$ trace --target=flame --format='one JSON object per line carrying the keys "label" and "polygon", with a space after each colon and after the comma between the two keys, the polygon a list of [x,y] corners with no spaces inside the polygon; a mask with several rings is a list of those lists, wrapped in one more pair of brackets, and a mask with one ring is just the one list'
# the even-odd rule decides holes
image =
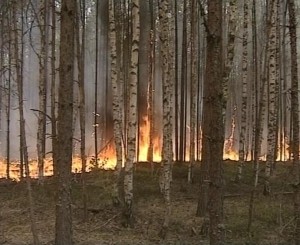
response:
{"label": "flame", "polygon": [[233,145],[234,147],[234,135],[236,127],[235,119],[235,115],[236,107],[234,109],[234,113],[231,120],[231,129],[229,137],[224,141],[223,157],[224,161],[226,159],[234,160],[238,160],[239,158],[238,152],[234,150]]}
{"label": "flame", "polygon": [[[96,161],[95,156],[87,156],[87,166],[86,171],[90,171],[96,168],[107,169],[114,169],[116,162],[116,154],[114,141],[110,141],[103,149],[101,149]],[[150,140],[150,122],[148,116],[144,116],[139,129],[139,152],[138,161],[147,162]],[[234,149],[234,136],[236,128],[235,117],[233,115],[231,123],[231,129],[229,137],[224,141],[223,159],[238,160],[238,151]],[[277,161],[281,160],[286,161],[289,157],[290,147],[288,143],[288,138],[285,136],[280,138],[278,135],[278,142],[281,138],[281,145],[283,149],[277,151]],[[153,162],[161,162],[161,137],[156,134],[153,138]],[[20,165],[19,161],[12,161],[10,164],[10,179],[19,180],[20,176]],[[77,173],[81,172],[82,168],[82,162],[80,156],[74,155],[72,162],[72,172]],[[44,160],[44,176],[53,176],[53,169],[52,158],[50,157]],[[30,176],[33,178],[38,178],[38,165],[36,159],[30,159],[29,169],[30,167]],[[6,178],[6,163],[5,159],[0,159],[0,178]],[[187,162],[189,158],[189,151],[187,145],[186,156]],[[266,155],[261,155],[260,160],[266,161]],[[202,130],[200,130],[200,136],[202,136]]]}
{"label": "flame", "polygon": [[[150,127],[151,125],[148,116],[144,116],[142,121],[143,121],[142,125],[140,126],[139,133],[139,153],[138,160],[144,162],[148,161],[148,154],[150,142]],[[153,161],[156,162],[160,162],[161,160],[161,145],[160,138],[156,136],[156,137],[153,138]]]}

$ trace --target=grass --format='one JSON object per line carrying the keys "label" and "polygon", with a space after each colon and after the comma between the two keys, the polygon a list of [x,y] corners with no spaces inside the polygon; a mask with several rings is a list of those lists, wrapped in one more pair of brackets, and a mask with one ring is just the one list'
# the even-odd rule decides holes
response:
{"label": "grass", "polygon": [[[200,234],[203,219],[195,216],[197,205],[200,169],[197,165],[194,172],[195,180],[192,185],[187,185],[187,165],[174,165],[173,171],[172,194],[172,214],[168,236],[164,241],[160,240],[158,235],[163,219],[164,212],[163,205],[163,199],[160,193],[156,171],[152,176],[150,167],[146,162],[136,165],[134,176],[134,211],[136,224],[134,229],[128,229],[121,226],[121,209],[111,206],[111,196],[113,175],[113,171],[96,170],[87,174],[87,184],[88,206],[100,212],[89,212],[89,220],[83,224],[82,195],[80,176],[75,176],[72,185],[74,240],[76,245],[118,244],[208,244],[208,238]],[[260,180],[255,197],[254,210],[254,218],[250,236],[247,230],[249,202],[253,173],[251,164],[245,164],[243,180],[239,183],[234,182],[237,162],[227,161],[224,167],[225,183],[224,215],[226,227],[226,239],[228,244],[287,244],[291,242],[294,226],[293,219],[293,203],[292,196],[288,192],[293,191],[289,182],[290,167],[284,164],[278,164],[276,172],[271,179],[272,192],[276,194],[268,197],[262,196],[263,186],[263,179]],[[0,185],[1,210],[0,215],[0,244],[19,245],[30,244],[32,240],[30,230],[26,187],[25,183],[18,183],[3,181]],[[43,186],[38,185],[36,181],[32,181],[35,203],[36,219],[42,244],[53,245],[55,216],[55,185],[52,178],[48,178]],[[260,175],[263,176],[263,166]],[[279,195],[278,192],[287,194]]]}

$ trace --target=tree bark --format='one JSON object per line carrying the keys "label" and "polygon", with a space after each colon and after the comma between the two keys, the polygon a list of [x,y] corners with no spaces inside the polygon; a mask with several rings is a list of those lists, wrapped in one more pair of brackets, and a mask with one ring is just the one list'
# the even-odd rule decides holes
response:
{"label": "tree bark", "polygon": [[[85,116],[86,114],[85,106],[86,108],[85,97],[85,37],[85,26],[86,22],[85,17],[86,19],[85,12],[85,0],[80,0],[77,2],[76,21],[76,37],[77,57],[78,77],[79,99],[79,108],[80,140],[80,154],[82,166],[82,191],[83,199],[84,217],[84,221],[87,221],[87,201],[86,178],[86,154],[85,150],[86,146],[85,131],[86,124],[86,120]],[[80,22],[81,24],[81,30],[82,30],[80,39]]]}
{"label": "tree bark", "polygon": [[171,59],[173,56],[170,46],[170,28],[169,30],[170,23],[168,15],[169,15],[169,0],[164,0],[159,3],[160,32],[160,38],[162,46],[162,55],[163,69],[162,80],[163,102],[163,132],[162,153],[162,157],[163,173],[162,171],[163,183],[162,188],[164,199],[165,205],[165,209],[164,222],[162,227],[160,231],[160,237],[165,238],[169,227],[171,211],[171,166],[173,158],[172,137],[172,111],[173,89],[171,77],[171,73],[172,69],[170,65],[172,63]]}
{"label": "tree bark", "polygon": [[132,17],[132,32],[131,55],[131,61],[129,77],[129,100],[128,117],[127,148],[127,155],[125,165],[124,187],[125,199],[125,207],[124,211],[125,223],[126,226],[133,227],[134,220],[133,219],[133,163],[136,156],[136,141],[137,119],[137,93],[138,71],[138,62],[139,40],[140,35],[139,0],[133,0],[131,9]]}
{"label": "tree bark", "polygon": [[223,185],[222,168],[223,156],[224,134],[224,129],[223,106],[225,93],[223,83],[223,75],[222,36],[222,2],[217,0],[209,0],[208,5],[207,30],[207,47],[206,64],[204,88],[203,111],[203,137],[202,160],[209,167],[208,171],[209,175],[208,207],[210,223],[209,228],[210,244],[224,244],[224,234],[225,230],[223,222]]}
{"label": "tree bark", "polygon": [[238,169],[236,177],[236,181],[240,181],[242,177],[242,169],[245,162],[246,153],[245,155],[246,147],[246,138],[247,116],[247,95],[248,73],[248,29],[249,15],[249,11],[248,0],[244,0],[244,9],[243,32],[243,47],[242,70],[243,75],[242,82],[242,97],[241,120],[240,132],[239,147],[239,156]]}
{"label": "tree bark", "polygon": [[71,176],[72,154],[72,143],[73,137],[72,132],[73,110],[74,66],[74,47],[75,35],[74,31],[76,14],[76,1],[72,0],[62,0],[61,11],[61,25],[60,48],[59,79],[60,80],[59,87],[58,112],[57,137],[57,154],[55,160],[57,164],[57,190],[56,213],[56,222],[55,245],[72,245],[72,225],[71,202]]}
{"label": "tree bark", "polygon": [[293,143],[292,147],[293,159],[293,164],[295,171],[295,179],[294,204],[295,224],[296,224],[294,236],[295,242],[296,245],[300,245],[300,191],[299,187],[300,175],[299,149],[299,94],[298,90],[299,86],[298,77],[298,71],[297,52],[298,54],[297,45],[297,36],[296,29],[297,25],[295,5],[295,0],[288,0],[289,20],[290,47],[291,55],[291,74],[292,78],[291,91],[291,107],[293,131]]}
{"label": "tree bark", "polygon": [[[13,44],[14,48],[14,52],[15,70],[17,86],[18,98],[18,102],[20,122],[20,137],[22,138],[21,142],[24,144],[20,146],[24,155],[25,170],[26,178],[26,183],[28,195],[28,201],[30,216],[31,231],[33,236],[33,245],[39,245],[39,238],[37,233],[37,229],[35,221],[34,208],[34,202],[32,194],[32,189],[30,180],[29,161],[27,146],[26,139],[25,120],[24,115],[24,107],[23,86],[24,88],[23,81],[23,77],[21,71],[22,71],[21,66],[23,66],[23,57],[20,56],[19,41],[19,31],[18,33],[19,28],[17,18],[17,9],[18,5],[17,1],[13,1],[12,7],[13,7],[12,15],[13,29],[14,39]],[[23,33],[21,33],[21,45],[23,45]],[[21,7],[23,7],[23,0],[21,3]],[[23,8],[20,9],[23,11]]]}
{"label": "tree bark", "polygon": [[111,66],[110,64],[111,69],[110,74],[112,86],[113,98],[113,109],[112,107],[114,126],[113,124],[114,135],[114,139],[116,150],[117,163],[115,170],[115,177],[114,188],[112,196],[113,196],[113,201],[114,205],[119,205],[121,200],[121,193],[119,192],[120,188],[119,189],[120,183],[120,176],[122,168],[122,155],[123,157],[122,148],[122,114],[120,100],[119,98],[122,96],[120,92],[120,84],[118,84],[118,77],[120,74],[117,63],[117,56],[116,33],[115,16],[114,11],[115,13],[115,9],[114,0],[109,0],[109,25],[110,33],[109,37],[110,49],[110,58]]}
{"label": "tree bark", "polygon": [[265,173],[264,194],[266,195],[270,194],[270,185],[269,180],[271,172],[271,167],[273,166],[276,159],[276,149],[277,127],[277,119],[278,111],[276,107],[276,102],[278,94],[277,87],[278,82],[277,71],[276,72],[277,67],[276,62],[277,64],[277,52],[276,37],[277,39],[276,30],[277,8],[276,1],[272,0],[269,4],[268,10],[270,11],[269,13],[270,19],[269,26],[268,51],[267,49],[268,55],[268,73],[269,103],[269,107],[268,126],[267,149],[267,155]]}

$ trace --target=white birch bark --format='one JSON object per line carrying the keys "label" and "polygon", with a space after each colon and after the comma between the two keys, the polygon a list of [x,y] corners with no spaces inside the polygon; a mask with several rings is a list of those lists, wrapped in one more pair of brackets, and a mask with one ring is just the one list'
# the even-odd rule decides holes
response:
{"label": "white birch bark", "polygon": [[171,63],[172,65],[171,59],[173,56],[170,49],[170,35],[169,22],[170,24],[169,15],[169,0],[162,0],[159,4],[160,33],[160,38],[162,46],[162,57],[163,71],[162,77],[163,99],[163,133],[162,156],[163,171],[162,174],[163,176],[162,189],[164,197],[165,207],[165,211],[164,222],[162,228],[160,232],[160,236],[164,238],[166,236],[169,225],[170,220],[171,208],[171,199],[170,195],[171,187],[171,165],[173,157],[172,140],[172,108],[171,108],[173,96],[171,77]]}
{"label": "white birch bark", "polygon": [[109,0],[109,26],[110,32],[109,36],[110,50],[111,74],[110,72],[112,86],[113,98],[113,104],[114,138],[115,143],[116,151],[117,162],[115,170],[115,178],[113,194],[113,200],[114,204],[118,204],[120,201],[119,185],[121,169],[122,169],[122,117],[121,113],[120,99],[118,99],[122,96],[120,93],[120,84],[118,84],[118,78],[117,55],[116,36],[115,17],[114,13],[115,9],[114,4],[114,0]]}
{"label": "white birch bark", "polygon": [[126,221],[126,226],[133,227],[133,215],[132,211],[133,197],[133,163],[136,156],[136,142],[137,120],[137,93],[138,71],[138,59],[139,43],[140,31],[139,8],[139,0],[132,0],[132,7],[131,11],[132,15],[132,32],[131,55],[131,62],[129,74],[129,95],[128,122],[127,145],[127,153],[125,165],[124,186],[125,204],[125,208],[124,213]]}
{"label": "white birch bark", "polygon": [[276,1],[272,0],[269,4],[270,15],[269,38],[269,43],[267,53],[268,51],[268,70],[269,98],[269,102],[268,109],[269,107],[268,125],[267,148],[267,156],[265,172],[265,180],[264,193],[266,194],[270,193],[270,185],[269,180],[271,172],[271,168],[274,163],[276,159],[276,145],[277,129],[276,125],[277,119],[277,109],[275,106],[278,93],[277,92],[277,87],[278,79],[276,69],[277,65],[276,64],[277,61],[276,56],[277,56],[276,49],[276,41],[277,37],[276,28],[277,10]]}

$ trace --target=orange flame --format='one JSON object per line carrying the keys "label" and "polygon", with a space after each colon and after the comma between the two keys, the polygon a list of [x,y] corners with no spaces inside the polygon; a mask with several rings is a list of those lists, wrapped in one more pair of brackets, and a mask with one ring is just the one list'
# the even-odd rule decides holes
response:
{"label": "orange flame", "polygon": [[[94,168],[109,169],[114,169],[116,162],[116,154],[114,142],[112,141],[103,148],[99,154],[97,162],[93,156],[87,156],[87,166],[86,171],[90,171]],[[147,161],[150,141],[150,123],[148,117],[144,115],[139,131],[139,153],[138,160],[145,162]],[[223,159],[238,160],[238,152],[234,148],[234,135],[236,127],[235,118],[233,115],[231,129],[229,137],[225,140],[224,144]],[[153,162],[161,162],[161,138],[157,134],[153,139]],[[287,137],[281,137],[283,149],[277,152],[277,161],[281,159],[285,161],[288,159],[290,147],[287,141]],[[10,176],[12,179],[19,180],[20,176],[20,165],[18,161],[12,161],[10,164]],[[53,175],[53,169],[52,158],[46,158],[44,164],[44,176],[49,176]],[[72,169],[73,173],[81,172],[82,166],[82,162],[80,156],[73,156]],[[38,168],[36,159],[30,159],[30,176],[34,178],[38,178]],[[6,163],[4,159],[0,160],[0,178],[6,178]],[[186,154],[187,152],[186,159],[189,160],[189,151],[187,147]],[[266,155],[262,155],[259,160],[266,160]],[[200,135],[203,133],[200,130]]]}

